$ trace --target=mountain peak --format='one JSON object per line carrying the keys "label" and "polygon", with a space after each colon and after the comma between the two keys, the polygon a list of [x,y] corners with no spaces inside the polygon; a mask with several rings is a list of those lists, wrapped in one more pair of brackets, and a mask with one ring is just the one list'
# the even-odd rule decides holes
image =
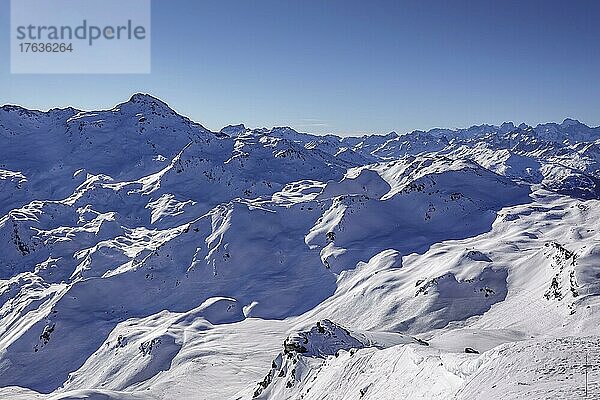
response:
{"label": "mountain peak", "polygon": [[515,129],[516,128],[513,122],[503,122],[499,127],[501,132],[509,132]]}
{"label": "mountain peak", "polygon": [[287,133],[298,133],[298,132],[289,126],[276,126],[271,129],[272,132]]}
{"label": "mountain peak", "polygon": [[248,131],[244,124],[239,124],[235,125],[228,125],[224,127],[220,130],[220,133],[225,134],[229,136],[238,136]]}
{"label": "mountain peak", "polygon": [[129,100],[129,102],[136,103],[148,103],[155,102],[167,105],[163,101],[149,94],[140,92],[138,93],[133,94]]}
{"label": "mountain peak", "polygon": [[175,114],[168,104],[157,98],[149,94],[141,93],[134,93],[128,101],[117,105],[116,108],[124,111],[128,111],[136,113],[150,110],[152,112],[164,114],[164,113],[171,114]]}
{"label": "mountain peak", "polygon": [[569,118],[565,118],[562,123],[561,125],[564,126],[573,126],[584,125],[579,121],[575,119]]}

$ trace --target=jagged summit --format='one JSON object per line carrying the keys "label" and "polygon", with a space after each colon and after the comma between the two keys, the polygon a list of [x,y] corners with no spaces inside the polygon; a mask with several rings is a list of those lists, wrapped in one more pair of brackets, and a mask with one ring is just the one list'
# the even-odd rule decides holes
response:
{"label": "jagged summit", "polygon": [[224,127],[220,130],[220,133],[225,134],[229,136],[238,136],[245,133],[249,131],[245,126],[244,124],[239,124],[235,125],[228,125]]}

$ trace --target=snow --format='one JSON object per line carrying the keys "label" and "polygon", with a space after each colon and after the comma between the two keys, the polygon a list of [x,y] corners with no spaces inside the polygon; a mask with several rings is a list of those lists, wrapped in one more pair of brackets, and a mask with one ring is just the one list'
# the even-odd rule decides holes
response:
{"label": "snow", "polygon": [[378,399],[571,398],[583,395],[584,357],[588,354],[589,398],[599,397],[598,375],[600,233],[600,130],[573,120],[530,127],[513,123],[350,138],[299,133],[288,127],[251,129],[239,123],[214,133],[171,110],[165,102],[143,93],[109,110],[56,109],[44,112],[5,105],[0,112],[0,398],[31,399],[252,399]]}

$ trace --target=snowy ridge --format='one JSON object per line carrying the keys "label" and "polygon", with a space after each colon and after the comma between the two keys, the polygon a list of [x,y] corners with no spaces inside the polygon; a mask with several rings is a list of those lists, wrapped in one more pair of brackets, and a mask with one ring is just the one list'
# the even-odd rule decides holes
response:
{"label": "snowy ridge", "polygon": [[[393,346],[415,344],[427,346],[427,342],[408,336],[395,333],[352,332],[328,320],[318,321],[308,332],[299,332],[287,337],[283,344],[284,350],[273,361],[271,370],[258,386],[253,395],[254,398],[281,398],[286,396],[286,391],[298,385],[303,386],[305,382],[309,382],[313,371],[322,368],[331,356],[339,357],[341,352],[349,352],[353,355],[357,350],[371,347],[381,349]],[[306,395],[310,389],[296,388],[300,393],[306,391]]]}
{"label": "snowy ridge", "polygon": [[[531,127],[524,124],[482,125],[464,129],[353,137],[317,136],[287,128],[252,129],[240,124],[213,132],[171,110],[167,104],[151,96],[138,94],[109,110],[56,109],[44,112],[5,105],[0,111],[0,398],[33,399],[109,398],[114,399],[221,399],[488,398],[569,398],[570,393],[582,393],[582,354],[597,344],[599,333],[600,197],[600,131],[573,120]],[[600,396],[600,386],[595,383],[588,390]]]}

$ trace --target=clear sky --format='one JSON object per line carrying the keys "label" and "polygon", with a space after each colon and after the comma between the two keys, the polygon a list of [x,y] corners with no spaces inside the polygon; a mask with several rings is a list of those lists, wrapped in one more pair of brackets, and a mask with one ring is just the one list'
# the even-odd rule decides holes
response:
{"label": "clear sky", "polygon": [[214,130],[230,123],[243,123],[251,127],[289,125],[301,131],[344,134],[401,132],[436,127],[462,127],[480,123],[561,121],[568,116],[592,125],[600,125],[600,1],[586,0],[455,0],[451,1],[353,0],[153,0],[152,5],[152,73],[147,75],[11,75],[9,61],[9,0],[0,0],[0,104],[9,103],[44,109],[70,105],[84,109],[106,108],[125,100],[134,92],[148,92],[164,100],[179,112]]}

